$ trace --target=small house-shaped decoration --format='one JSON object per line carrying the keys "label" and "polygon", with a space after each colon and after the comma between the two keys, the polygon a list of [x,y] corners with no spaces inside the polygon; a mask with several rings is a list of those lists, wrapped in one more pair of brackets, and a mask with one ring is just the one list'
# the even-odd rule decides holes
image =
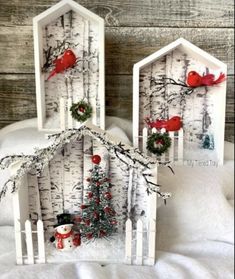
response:
{"label": "small house-shaped decoration", "polygon": [[[157,195],[166,200],[171,194],[161,192],[157,182],[158,163],[156,159],[146,156],[137,149],[131,147],[89,122],[85,122],[79,129],[72,129],[53,135],[49,136],[50,143],[48,147],[36,151],[34,155],[26,156],[22,155],[5,157],[0,163],[5,167],[11,167],[13,175],[10,184],[6,184],[0,195],[4,195],[10,185],[14,194],[14,209],[16,250],[17,264],[31,264],[48,262],[75,261],[94,261],[102,263],[124,263],[142,265],[154,265],[156,255],[156,227]],[[74,216],[81,216],[87,197],[91,197],[93,193],[88,192],[91,170],[95,167],[91,160],[95,155],[101,157],[100,166],[112,185],[109,195],[112,199],[112,206],[115,212],[116,224],[116,231],[107,239],[103,238],[89,241],[88,243],[82,239],[81,245],[71,252],[64,253],[56,250],[49,240],[53,232],[57,215],[64,213],[68,213]]]}
{"label": "small house-shaped decoration", "polygon": [[[225,104],[226,98],[226,78],[227,68],[225,64],[196,46],[184,39],[180,38],[134,65],[133,90],[133,138],[134,146],[141,148],[146,145],[146,139],[149,135],[151,130],[146,133],[146,122],[157,125],[163,121],[176,117],[181,118],[182,122],[182,129],[176,132],[170,132],[169,135],[172,140],[172,147],[164,157],[173,161],[190,161],[194,160],[199,161],[214,161],[223,165],[224,149]],[[179,145],[178,154],[173,150],[175,145]]]}
{"label": "small house-shaped decoration", "polygon": [[[72,0],[63,0],[37,16],[33,20],[34,44],[36,87],[37,103],[38,125],[38,129],[49,133],[57,132],[70,128],[76,128],[85,120],[91,117],[92,123],[104,129],[105,123],[104,70],[104,20]],[[72,117],[70,109],[74,104],[81,104],[75,111],[78,119]]]}

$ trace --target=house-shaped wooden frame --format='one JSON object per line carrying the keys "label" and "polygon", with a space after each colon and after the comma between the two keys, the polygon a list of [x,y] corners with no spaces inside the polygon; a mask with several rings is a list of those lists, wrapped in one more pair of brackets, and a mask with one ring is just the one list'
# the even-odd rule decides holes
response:
{"label": "house-shaped wooden frame", "polygon": [[[226,97],[226,82],[214,86],[197,88],[189,97],[183,94],[185,88],[171,84],[170,83],[166,86],[159,85],[159,80],[172,79],[177,82],[185,83],[188,71],[196,71],[202,75],[209,72],[216,75],[222,72],[227,75],[227,66],[222,62],[196,46],[184,39],[180,38],[172,43],[149,56],[134,65],[133,74],[133,141],[135,147],[142,147],[143,128],[145,127],[144,118],[149,116],[155,118],[169,118],[176,115],[181,116],[183,120],[184,156],[184,160],[215,161],[220,164],[223,164],[224,150],[225,107]],[[214,151],[202,149],[202,139],[206,134],[215,140],[213,141]]]}
{"label": "house-shaped wooden frame", "polygon": [[[88,183],[89,172],[92,167],[91,156],[96,153],[102,157],[101,165],[111,180],[112,185],[113,207],[117,214],[118,227],[117,232],[112,238],[113,240],[103,243],[101,256],[99,245],[87,256],[82,256],[84,251],[79,250],[77,254],[66,255],[66,259],[72,261],[94,261],[102,263],[124,263],[142,265],[151,265],[155,264],[156,250],[155,246],[156,236],[156,224],[157,196],[159,195],[165,199],[169,197],[169,193],[161,193],[157,183],[158,162],[153,158],[147,156],[136,149],[125,144],[120,140],[94,125],[86,122],[80,128],[68,130],[51,136],[51,141],[48,147],[36,151],[35,155],[25,156],[19,155],[7,157],[1,160],[1,165],[5,167],[11,167],[12,175],[11,184],[6,184],[0,196],[6,192],[7,186],[12,186],[14,210],[16,249],[17,264],[29,264],[64,261],[60,251],[57,258],[55,248],[48,250],[48,240],[52,233],[56,215],[66,211],[72,214],[79,214],[81,205],[84,201]],[[89,251],[89,244],[83,244],[78,249]]]}
{"label": "house-shaped wooden frame", "polygon": [[[104,129],[105,123],[104,68],[104,20],[72,0],[62,0],[33,19],[34,45],[35,70],[36,84],[38,129],[48,132],[57,132],[69,128],[78,127],[80,124],[73,120],[69,111],[72,104],[84,100],[90,103],[93,110],[92,123]],[[63,53],[66,49],[71,49],[77,57],[77,62],[74,67],[56,75],[47,81],[49,74],[56,66],[53,64],[56,58],[61,57]]]}

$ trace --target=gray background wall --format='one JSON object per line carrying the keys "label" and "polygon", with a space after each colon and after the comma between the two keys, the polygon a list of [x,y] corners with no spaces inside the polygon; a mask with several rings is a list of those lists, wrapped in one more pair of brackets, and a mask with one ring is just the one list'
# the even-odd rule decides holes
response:
{"label": "gray background wall", "polygon": [[[210,53],[228,65],[228,83],[226,113],[226,140],[234,142],[234,36],[234,0],[228,0],[110,0],[81,0],[76,1],[104,18],[106,22],[106,103],[107,107],[106,111],[108,115],[121,116],[131,119],[132,111],[132,68],[133,64],[179,37],[183,37]],[[56,0],[0,0],[0,128],[14,122],[36,116],[35,86],[34,73],[33,46],[32,18],[59,1]]]}

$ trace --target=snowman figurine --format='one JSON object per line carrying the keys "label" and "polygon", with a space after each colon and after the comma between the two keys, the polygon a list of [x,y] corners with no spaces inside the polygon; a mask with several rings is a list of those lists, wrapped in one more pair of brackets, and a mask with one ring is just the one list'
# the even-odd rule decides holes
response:
{"label": "snowman figurine", "polygon": [[57,222],[59,223],[54,226],[55,230],[54,237],[52,237],[53,242],[54,242],[57,249],[61,251],[68,251],[72,250],[76,247],[80,246],[81,244],[81,238],[80,234],[74,232],[73,229],[73,222],[71,222],[71,215],[66,213],[64,213],[57,216]]}

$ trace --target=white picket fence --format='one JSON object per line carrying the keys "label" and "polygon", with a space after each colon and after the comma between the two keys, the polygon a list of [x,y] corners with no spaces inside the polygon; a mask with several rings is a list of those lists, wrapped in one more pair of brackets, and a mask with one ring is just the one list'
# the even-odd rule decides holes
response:
{"label": "white picket fence", "polygon": [[[44,233],[44,229],[43,222],[40,220],[37,221],[36,230],[32,230],[32,226],[31,221],[27,220],[26,221],[23,229],[19,220],[15,220],[15,231],[16,253],[16,260],[17,264],[26,264],[45,263],[46,261],[45,250]],[[33,235],[37,235],[37,241],[33,241]]]}
{"label": "white picket fence", "polygon": [[[167,152],[162,155],[163,156],[158,157],[161,162],[168,161],[168,160],[176,164],[182,164],[183,162],[183,145],[184,147],[183,138],[184,134],[183,133],[183,129],[182,127],[179,131],[175,132],[169,132],[169,135],[171,139],[171,146]],[[156,128],[150,129],[149,129],[145,127],[142,132],[142,148],[141,148],[144,153],[148,154],[149,152],[147,149],[147,144],[148,136],[152,134],[157,132]],[[161,131],[164,132],[164,131],[165,130]]]}
{"label": "white picket fence", "polygon": [[139,219],[134,230],[132,221],[129,218],[126,222],[126,231],[125,256],[127,264],[144,265],[154,265],[155,261],[156,239],[156,220],[149,220],[148,228],[144,228],[143,222]]}

